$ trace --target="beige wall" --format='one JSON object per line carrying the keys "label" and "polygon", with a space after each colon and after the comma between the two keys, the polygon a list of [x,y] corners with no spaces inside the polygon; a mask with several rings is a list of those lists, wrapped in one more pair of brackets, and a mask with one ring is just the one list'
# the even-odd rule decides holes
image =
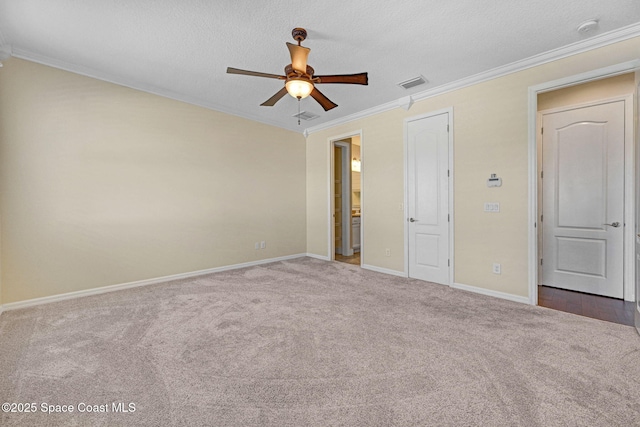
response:
{"label": "beige wall", "polygon": [[[307,252],[327,256],[328,139],[362,129],[362,146],[364,155],[363,184],[363,264],[404,272],[404,214],[399,208],[403,200],[404,187],[403,168],[403,121],[407,118],[449,107],[454,108],[454,182],[455,282],[523,297],[528,294],[528,87],[638,58],[640,54],[640,37],[546,64],[418,102],[408,112],[400,108],[310,134],[307,139]],[[503,179],[503,187],[488,189],[485,181],[494,172]],[[500,202],[500,214],[483,213],[483,202]],[[490,268],[495,261],[502,264],[502,275],[494,275]],[[385,248],[391,248],[391,257],[385,257]]]}
{"label": "beige wall", "polygon": [[[306,252],[305,141],[300,134],[13,58],[0,69],[0,132],[1,304],[115,284]],[[266,249],[254,250],[254,242],[266,240]]]}
{"label": "beige wall", "polygon": [[[454,107],[454,178],[455,282],[526,297],[527,293],[527,87],[640,57],[640,39],[636,38],[415,103],[408,112],[400,108],[309,135],[306,144],[299,134],[13,58],[0,71],[0,304],[74,291],[262,259],[306,252],[328,256],[329,139],[363,130],[363,264],[400,272],[404,270],[404,223],[403,119],[448,107]],[[501,202],[501,214],[483,214],[481,205],[488,200]],[[504,185],[497,189],[487,189],[486,180],[491,172],[503,177]],[[502,263],[502,275],[491,274],[492,262]],[[254,250],[254,241],[267,240],[266,250]]]}
{"label": "beige wall", "polygon": [[544,93],[538,95],[538,111],[543,111],[549,109],[578,104],[620,96],[627,95],[634,92],[635,88],[635,76],[633,72],[621,75],[599,80],[562,89]]}

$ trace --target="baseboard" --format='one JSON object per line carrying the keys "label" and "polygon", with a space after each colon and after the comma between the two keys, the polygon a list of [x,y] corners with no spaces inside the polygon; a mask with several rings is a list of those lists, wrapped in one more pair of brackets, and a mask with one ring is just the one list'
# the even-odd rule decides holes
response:
{"label": "baseboard", "polygon": [[374,266],[365,264],[361,264],[361,268],[372,271],[391,275],[405,278],[408,277],[406,273],[401,271],[393,270]]}
{"label": "baseboard", "polygon": [[60,301],[88,296],[97,295],[110,292],[161,283],[225,271],[249,267],[276,262],[304,257],[309,255],[303,253],[243,263],[190,272],[131,282],[72,292],[45,297],[38,298],[4,304],[0,306],[0,314],[4,311],[19,309]]}
{"label": "baseboard", "polygon": [[453,288],[476,293],[493,297],[530,305],[529,298],[506,293],[497,291],[490,290],[473,286],[458,283],[454,283],[450,286]]}
{"label": "baseboard", "polygon": [[308,253],[304,254],[308,257],[309,257],[325,261],[331,261],[331,259],[329,257],[325,256],[323,256],[311,253]]}
{"label": "baseboard", "polygon": [[[308,253],[303,253],[231,265],[149,279],[72,292],[0,305],[0,315],[6,311],[30,307],[60,301],[127,289],[161,283],[219,272],[249,267],[276,262],[305,257],[309,257],[326,261],[330,261],[329,257]],[[530,304],[529,298],[458,283],[454,283],[450,287],[458,289],[503,299],[526,304]],[[400,277],[408,277],[405,272],[365,264],[361,264],[361,268],[372,271]]]}

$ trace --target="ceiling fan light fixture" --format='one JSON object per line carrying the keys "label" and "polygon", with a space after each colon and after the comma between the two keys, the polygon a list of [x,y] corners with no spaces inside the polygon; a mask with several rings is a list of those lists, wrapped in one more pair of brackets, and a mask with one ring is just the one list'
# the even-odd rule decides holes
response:
{"label": "ceiling fan light fixture", "polygon": [[[314,85],[328,83],[368,85],[368,73],[316,76],[313,68],[306,63],[310,49],[299,45],[306,37],[306,31],[301,28],[295,28],[292,33],[293,38],[297,41],[298,45],[287,43],[291,58],[291,64],[286,65],[284,69],[284,75],[280,75],[244,70],[228,67],[227,73],[284,80],[285,84],[279,91],[260,105],[272,107],[288,93],[294,98],[299,100],[311,96],[326,112],[338,106],[318,90]],[[301,106],[298,101],[298,112]]]}
{"label": "ceiling fan light fixture", "polygon": [[302,99],[307,97],[310,95],[314,88],[313,84],[309,80],[301,78],[293,78],[288,80],[285,84],[288,93],[293,97],[298,99]]}

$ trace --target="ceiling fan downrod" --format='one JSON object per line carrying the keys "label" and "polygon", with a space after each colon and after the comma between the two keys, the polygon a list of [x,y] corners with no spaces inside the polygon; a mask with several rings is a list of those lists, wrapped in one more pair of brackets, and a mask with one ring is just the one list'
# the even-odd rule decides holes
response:
{"label": "ceiling fan downrod", "polygon": [[298,46],[300,46],[301,42],[305,40],[307,36],[307,31],[303,28],[297,27],[292,30],[292,36],[294,40],[298,42]]}

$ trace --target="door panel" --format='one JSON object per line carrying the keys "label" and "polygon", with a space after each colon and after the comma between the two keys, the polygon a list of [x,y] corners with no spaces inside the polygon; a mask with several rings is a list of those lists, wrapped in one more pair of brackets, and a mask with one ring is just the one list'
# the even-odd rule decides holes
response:
{"label": "door panel", "polygon": [[448,216],[449,212],[448,161],[449,154],[448,113],[407,122],[407,182],[408,186],[407,203],[407,210],[410,220],[408,227],[409,239],[408,237],[409,277],[416,278],[442,284],[449,284],[449,229]]}
{"label": "door panel", "polygon": [[557,237],[557,270],[561,272],[589,275],[600,277],[605,277],[606,257],[606,240],[584,239]]}
{"label": "door panel", "polygon": [[440,187],[439,182],[439,153],[438,134],[437,129],[426,128],[417,132],[413,137],[415,155],[414,159],[419,159],[418,167],[414,167],[416,203],[415,210],[415,217],[420,219],[421,225],[428,225],[437,226],[439,222],[440,201],[439,192]]}
{"label": "door panel", "polygon": [[624,165],[624,101],[619,101],[563,111],[543,115],[543,209],[542,226],[543,230],[542,281],[544,285],[618,298],[623,298]]}
{"label": "door panel", "polygon": [[439,257],[440,253],[439,248],[439,236],[424,234],[416,234],[416,264],[420,267],[428,267],[439,268]]}
{"label": "door panel", "polygon": [[556,154],[555,175],[556,175],[558,226],[568,228],[581,228],[602,229],[606,216],[606,190],[607,174],[606,164],[607,154],[606,123],[593,123],[583,122],[572,124],[556,131],[557,135]]}

